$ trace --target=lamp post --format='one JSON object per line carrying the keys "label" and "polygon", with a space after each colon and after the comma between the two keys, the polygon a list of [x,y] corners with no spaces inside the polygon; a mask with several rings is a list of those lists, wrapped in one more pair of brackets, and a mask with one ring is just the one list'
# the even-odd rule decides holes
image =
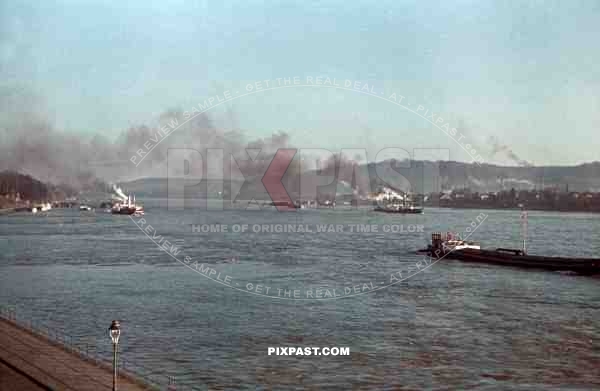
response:
{"label": "lamp post", "polygon": [[113,320],[109,329],[109,334],[111,338],[113,345],[113,386],[112,390],[117,391],[117,351],[120,334],[121,330],[120,329],[120,324],[118,320]]}

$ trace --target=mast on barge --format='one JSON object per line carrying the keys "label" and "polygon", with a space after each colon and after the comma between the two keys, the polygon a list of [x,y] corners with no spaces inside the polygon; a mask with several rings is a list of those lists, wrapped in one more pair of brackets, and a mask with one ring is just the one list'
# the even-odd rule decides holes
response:
{"label": "mast on barge", "polygon": [[522,247],[522,251],[525,256],[526,253],[526,249],[527,229],[527,217],[528,219],[527,211],[523,208],[522,207],[520,216],[521,220],[521,229]]}

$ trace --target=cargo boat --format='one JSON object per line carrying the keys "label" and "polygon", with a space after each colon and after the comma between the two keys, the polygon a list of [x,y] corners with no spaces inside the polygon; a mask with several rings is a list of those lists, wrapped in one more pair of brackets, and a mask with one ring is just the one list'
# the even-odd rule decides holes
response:
{"label": "cargo boat", "polygon": [[[584,275],[591,275],[600,274],[600,258],[556,257],[552,256],[530,255],[523,249],[516,249],[498,248],[494,250],[488,250],[480,249],[478,244],[450,238],[439,233],[432,233],[432,243],[425,249],[418,251],[439,259],[444,258],[458,260],[466,262],[482,263],[531,269],[557,271],[566,271]],[[462,242],[460,246],[452,246],[451,240],[458,242]]]}
{"label": "cargo boat", "polygon": [[403,206],[378,206],[372,211],[379,212],[388,213],[411,214],[422,214],[423,212],[423,208],[419,207],[411,206],[407,207]]}

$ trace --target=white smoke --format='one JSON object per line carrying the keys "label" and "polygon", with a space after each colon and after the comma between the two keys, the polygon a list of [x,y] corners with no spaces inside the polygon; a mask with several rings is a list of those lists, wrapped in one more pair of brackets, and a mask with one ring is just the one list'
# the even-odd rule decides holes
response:
{"label": "white smoke", "polygon": [[113,186],[112,186],[115,193],[123,202],[125,202],[129,199],[128,198],[124,193],[121,188],[113,184]]}

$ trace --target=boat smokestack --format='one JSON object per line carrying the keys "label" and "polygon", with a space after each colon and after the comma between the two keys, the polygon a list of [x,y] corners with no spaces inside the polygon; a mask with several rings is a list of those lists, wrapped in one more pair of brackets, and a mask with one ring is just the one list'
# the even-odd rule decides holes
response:
{"label": "boat smokestack", "polygon": [[442,236],[441,232],[436,232],[432,233],[432,255],[438,256],[439,257],[442,252]]}

